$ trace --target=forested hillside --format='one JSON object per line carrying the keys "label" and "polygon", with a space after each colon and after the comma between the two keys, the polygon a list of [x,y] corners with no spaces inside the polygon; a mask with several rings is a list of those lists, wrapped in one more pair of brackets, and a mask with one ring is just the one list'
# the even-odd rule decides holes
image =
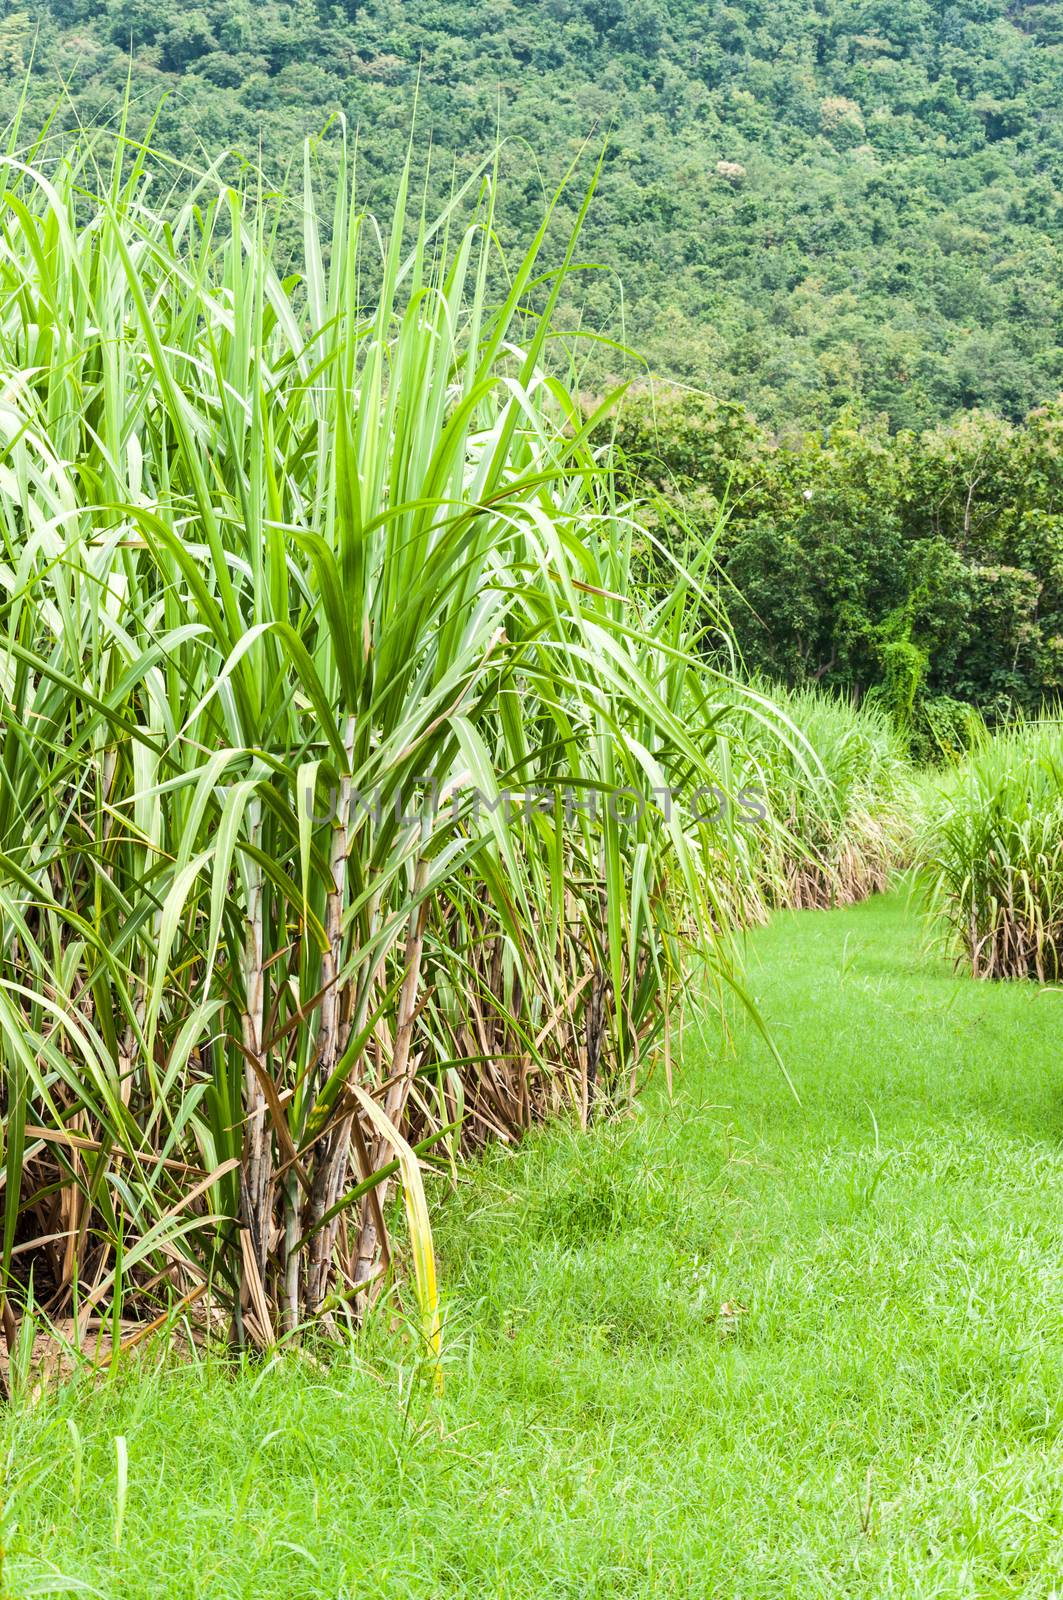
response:
{"label": "forested hillside", "polygon": [[[28,127],[55,103],[57,74],[72,88],[56,123],[113,121],[133,56],[134,126],[142,128],[164,98],[157,138],[179,154],[232,144],[276,173],[299,154],[300,139],[341,109],[359,132],[364,189],[383,188],[403,157],[416,94],[420,127],[434,137],[433,199],[492,145],[497,128],[511,138],[502,225],[514,242],[541,216],[543,185],[554,182],[588,137],[595,151],[609,135],[604,173],[585,236],[584,255],[610,270],[587,275],[567,314],[637,345],[656,370],[745,402],[768,425],[831,419],[847,404],[913,428],[979,404],[1013,420],[1063,387],[1059,229],[1063,216],[1063,4],[1056,0],[738,0],[724,5],[668,0],[279,0],[9,0],[0,28],[0,88],[10,113],[32,62]],[[589,376],[600,380],[619,358],[599,349]]]}

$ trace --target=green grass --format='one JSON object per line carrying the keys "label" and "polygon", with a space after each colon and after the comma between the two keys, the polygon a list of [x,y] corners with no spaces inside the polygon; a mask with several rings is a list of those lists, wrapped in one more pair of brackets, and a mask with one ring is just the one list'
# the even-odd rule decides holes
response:
{"label": "green grass", "polygon": [[[714,1027],[688,1032],[675,1104],[651,1094],[637,1115],[582,1139],[563,1130],[535,1135],[515,1156],[493,1151],[441,1214],[437,1237],[450,1313],[444,1400],[407,1383],[414,1359],[380,1330],[367,1336],[366,1369],[351,1357],[316,1372],[304,1359],[231,1373],[219,1363],[130,1375],[112,1386],[83,1387],[6,1419],[8,1582],[22,1596],[49,1560],[109,1597],[387,1597],[812,1596],[1047,1596],[1063,1588],[1063,993],[960,979],[924,952],[918,917],[897,895],[842,911],[785,914],[751,937],[751,983],[800,1088],[802,1108],[785,1094],[766,1049],[742,1023],[736,1059],[721,1054]],[[128,1497],[115,1550],[117,1435],[128,1445]]]}

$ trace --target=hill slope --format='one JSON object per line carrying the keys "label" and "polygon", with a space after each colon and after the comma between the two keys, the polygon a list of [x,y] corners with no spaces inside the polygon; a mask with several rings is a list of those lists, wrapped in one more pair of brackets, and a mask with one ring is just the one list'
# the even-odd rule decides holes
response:
{"label": "hill slope", "polygon": [[420,127],[434,133],[438,187],[490,147],[497,126],[512,139],[503,222],[524,232],[540,212],[542,183],[554,181],[585,139],[611,139],[585,248],[612,271],[587,279],[585,307],[596,324],[620,332],[618,273],[623,282],[627,334],[660,370],[746,402],[766,420],[827,419],[849,402],[911,427],[977,403],[1014,417],[1062,387],[1060,229],[1063,213],[1063,3],[988,0],[740,0],[714,7],[688,0],[312,0],[50,0],[29,10],[9,4],[0,26],[0,100],[14,107],[32,56],[31,116],[42,117],[61,76],[72,84],[77,113],[88,122],[112,117],[132,55],[140,125],[166,94],[158,137],[181,154],[232,143],[279,166],[338,108],[358,127],[366,174],[382,184],[401,162],[419,77]]}

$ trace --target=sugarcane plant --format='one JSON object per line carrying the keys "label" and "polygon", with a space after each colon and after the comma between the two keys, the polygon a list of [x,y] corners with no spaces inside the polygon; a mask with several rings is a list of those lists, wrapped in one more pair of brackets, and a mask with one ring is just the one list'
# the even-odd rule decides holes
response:
{"label": "sugarcane plant", "polygon": [[977,978],[1026,979],[1055,984],[1063,975],[1063,718],[1058,707],[1046,707],[1041,718],[1017,721],[992,733],[984,729],[965,758],[926,778],[919,846],[927,908],[933,930],[955,963]]}
{"label": "sugarcane plant", "polygon": [[[735,986],[730,909],[739,861],[688,796],[720,778],[721,726],[743,691],[696,650],[697,575],[678,570],[671,590],[639,590],[640,508],[620,498],[599,429],[612,401],[581,411],[555,331],[558,298],[574,269],[575,231],[551,271],[542,264],[556,205],[519,261],[502,262],[494,227],[495,168],[480,170],[434,219],[410,205],[408,169],[386,228],[359,206],[341,129],[325,215],[312,145],[291,198],[218,165],[192,178],[124,140],[106,168],[91,144],[0,164],[0,1052],[3,1076],[2,1316],[10,1340],[30,1305],[80,1346],[101,1325],[130,1340],[164,1317],[257,1346],[358,1321],[393,1274],[397,1250],[412,1267],[427,1361],[438,1372],[441,1324],[423,1172],[486,1138],[514,1139],[535,1120],[567,1108],[585,1121],[629,1091],[671,1039],[671,1018],[697,959],[717,987]],[[396,1240],[390,1181],[397,1178],[407,1221]]]}
{"label": "sugarcane plant", "polygon": [[758,832],[759,855],[753,871],[761,915],[773,908],[809,909],[852,904],[887,889],[896,872],[912,864],[916,810],[915,774],[900,732],[884,708],[867,700],[859,706],[847,698],[816,688],[787,689],[770,687],[770,715],[749,726],[743,753],[750,765],[743,782],[758,791],[776,826]]}

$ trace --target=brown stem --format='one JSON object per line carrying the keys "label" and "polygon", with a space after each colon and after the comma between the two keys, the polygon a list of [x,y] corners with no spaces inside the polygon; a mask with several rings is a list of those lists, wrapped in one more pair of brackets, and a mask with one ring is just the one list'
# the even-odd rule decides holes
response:
{"label": "brown stem", "polygon": [[[429,906],[425,893],[430,865],[423,857],[417,864],[414,875],[413,896],[404,962],[405,970],[399,997],[390,1086],[385,1103],[385,1112],[392,1124],[400,1130],[413,1078],[413,1057],[411,1048],[416,1018],[424,935]],[[373,1203],[364,1205],[361,1230],[354,1262],[353,1281],[360,1282],[370,1277],[381,1242],[377,1222],[386,1204],[388,1185],[386,1179],[372,1194]],[[379,1170],[387,1161],[387,1147],[382,1139],[377,1141],[373,1157],[373,1171]]]}
{"label": "brown stem", "polygon": [[[339,979],[342,963],[343,915],[345,906],[353,790],[353,779],[350,769],[341,778],[330,856],[331,887],[327,896],[325,918],[326,949],[321,964],[321,988],[323,992],[317,1039],[316,1082],[323,1086],[335,1071],[344,1047],[343,1007]],[[333,1228],[319,1226],[330,1205],[330,1194],[339,1192],[336,1180],[337,1169],[345,1170],[349,1133],[344,1123],[321,1139],[317,1152],[310,1206],[309,1228],[314,1230],[307,1263],[305,1301],[308,1312],[314,1314],[326,1296],[335,1234]],[[348,718],[344,741],[349,768],[353,766],[355,718]]]}

